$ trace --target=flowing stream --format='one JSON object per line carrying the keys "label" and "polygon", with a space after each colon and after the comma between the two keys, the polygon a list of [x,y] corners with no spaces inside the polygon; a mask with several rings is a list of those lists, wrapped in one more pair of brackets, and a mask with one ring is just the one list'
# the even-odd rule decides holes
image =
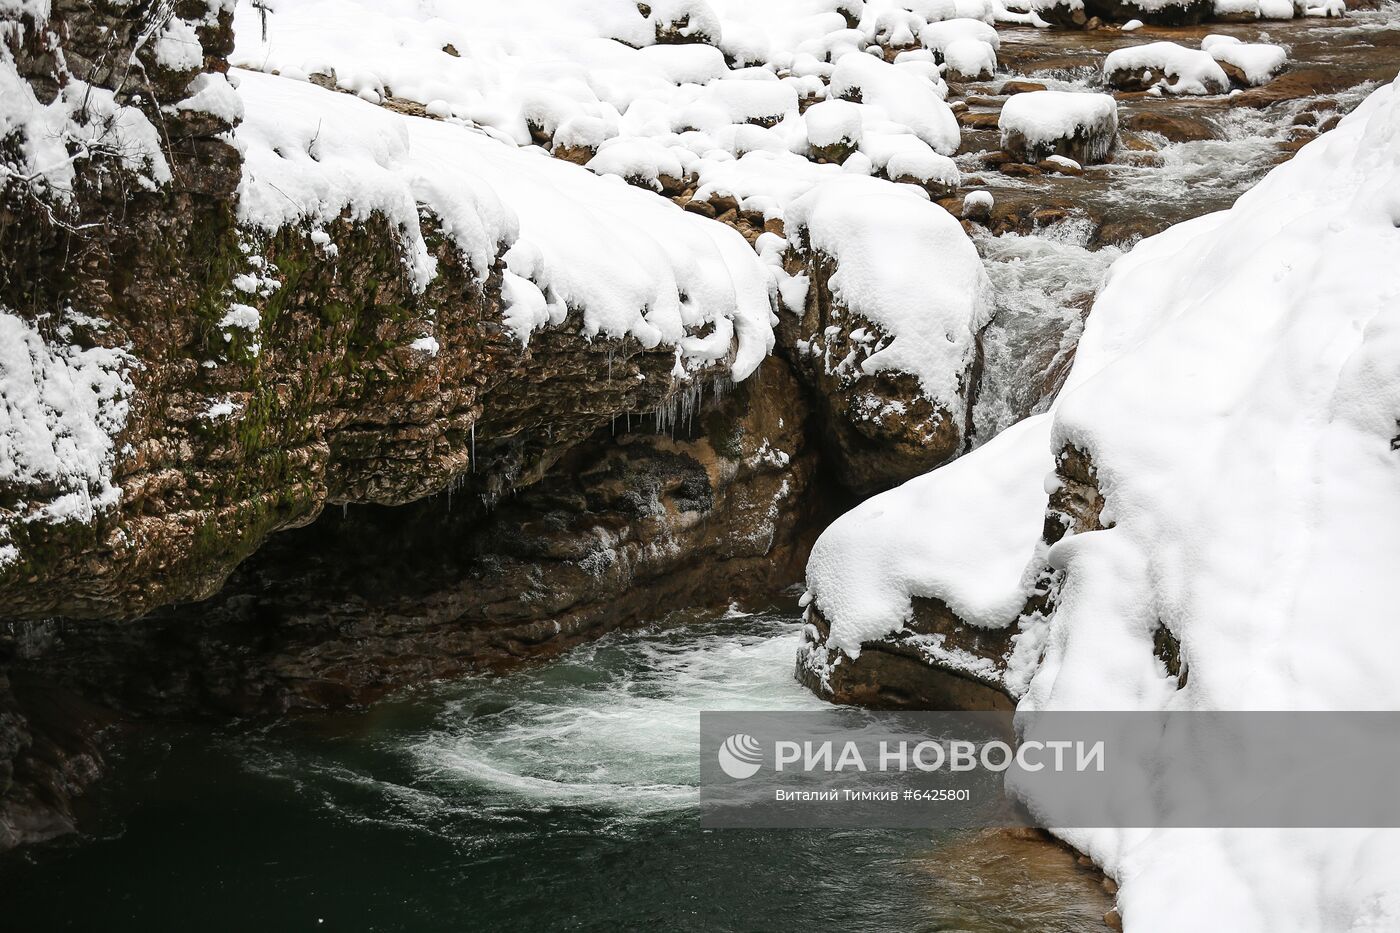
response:
{"label": "flowing stream", "polygon": [[296,720],[261,730],[168,730],[142,738],[97,792],[93,833],[10,853],[3,864],[7,921],[19,929],[460,930],[751,930],[784,929],[1020,931],[1101,930],[1107,900],[1070,854],[1039,842],[1023,852],[1015,843],[965,833],[766,831],[700,831],[696,811],[698,712],[703,709],[800,709],[821,707],[791,676],[800,624],[793,616],[758,615],[617,633],[541,666],[428,688],[366,712]]}

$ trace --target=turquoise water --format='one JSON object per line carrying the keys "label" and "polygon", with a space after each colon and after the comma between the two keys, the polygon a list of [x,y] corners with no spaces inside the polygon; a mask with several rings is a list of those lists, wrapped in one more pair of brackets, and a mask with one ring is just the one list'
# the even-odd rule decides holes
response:
{"label": "turquoise water", "polygon": [[1102,930],[1102,904],[1082,896],[1083,880],[1057,884],[1037,881],[1011,856],[977,860],[949,857],[950,848],[979,851],[963,837],[906,832],[701,831],[696,814],[698,712],[702,709],[802,709],[821,705],[791,678],[800,625],[792,618],[754,616],[615,634],[547,664],[503,676],[482,676],[421,691],[368,711],[300,720],[262,729],[167,729],[138,738],[96,793],[84,835],[8,854],[0,863],[7,930],[776,930],[780,929],[1032,931]]}

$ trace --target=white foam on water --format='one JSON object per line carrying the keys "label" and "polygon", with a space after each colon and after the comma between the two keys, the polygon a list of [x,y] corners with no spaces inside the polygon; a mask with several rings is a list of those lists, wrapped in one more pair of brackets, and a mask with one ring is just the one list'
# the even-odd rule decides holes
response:
{"label": "white foam on water", "polygon": [[1082,329],[1085,316],[1109,266],[1122,253],[1118,248],[1089,249],[1093,223],[1082,217],[1062,222],[1031,235],[980,235],[975,240],[994,288],[995,314],[982,336],[984,359],[981,381],[973,412],[974,446],[979,446],[1022,418],[1047,410],[1054,396],[1042,390],[1048,372],[1066,370]]}
{"label": "white foam on water", "polygon": [[800,622],[766,619],[738,633],[710,624],[700,636],[659,630],[608,637],[598,644],[581,648],[544,667],[471,683],[465,696],[450,703],[442,725],[412,748],[413,756],[429,784],[466,786],[483,795],[488,805],[507,807],[590,807],[636,817],[694,806],[697,800],[699,720],[701,710],[786,710],[827,708],[794,680],[792,665],[799,643]]}
{"label": "white foam on water", "polygon": [[1109,200],[1123,204],[1228,198],[1243,193],[1279,162],[1280,144],[1287,141],[1296,116],[1320,99],[1337,104],[1334,110],[1319,112],[1319,122],[1333,112],[1348,112],[1375,89],[1375,83],[1365,83],[1342,93],[1321,98],[1304,98],[1282,102],[1265,109],[1238,106],[1210,116],[1222,138],[1165,144],[1147,164],[1116,163],[1108,167],[1112,177],[1107,181]]}

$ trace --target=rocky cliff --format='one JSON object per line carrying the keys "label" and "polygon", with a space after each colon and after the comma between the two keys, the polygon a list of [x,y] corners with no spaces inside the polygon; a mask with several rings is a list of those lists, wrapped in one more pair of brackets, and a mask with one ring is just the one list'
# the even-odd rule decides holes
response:
{"label": "rocky cliff", "polygon": [[[595,339],[582,332],[580,309],[522,343],[503,321],[504,262],[498,253],[476,269],[430,212],[420,218],[436,275],[422,288],[395,222],[378,212],[267,232],[238,221],[241,154],[230,134],[237,108],[190,105],[204,88],[220,89],[231,44],[231,4],[59,4],[26,6],[4,29],[7,79],[60,127],[66,170],[36,164],[34,124],[7,123],[7,172],[0,226],[0,303],[28,358],[5,360],[6,379],[32,386],[32,409],[5,416],[7,473],[0,474],[0,601],[7,624],[0,642],[0,783],[5,843],[46,836],[70,826],[69,798],[98,771],[93,729],[119,713],[254,712],[364,701],[405,682],[557,649],[597,631],[655,612],[659,592],[699,602],[747,594],[759,597],[797,577],[811,520],[812,452],[804,441],[806,405],[780,361],[735,388],[723,359],[676,376],[675,349],[631,337]],[[328,504],[396,506],[423,499],[415,509],[358,509],[311,527],[245,568],[213,603],[179,607],[220,591],[232,569],[279,531],[313,523]],[[111,377],[94,399],[92,423],[69,425],[61,409],[76,378]],[[104,452],[86,472],[63,457],[96,430]],[[79,371],[67,363],[97,353],[102,363]],[[627,595],[642,581],[657,583],[645,599]]]}

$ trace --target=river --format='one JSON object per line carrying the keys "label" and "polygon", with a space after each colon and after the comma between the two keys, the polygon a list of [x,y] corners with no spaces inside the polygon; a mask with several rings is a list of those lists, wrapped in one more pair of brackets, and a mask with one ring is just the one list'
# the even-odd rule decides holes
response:
{"label": "river", "polygon": [[369,710],[298,719],[262,728],[161,728],[138,736],[91,798],[87,833],[7,854],[0,868],[11,929],[470,930],[759,930],[813,927],[859,931],[1099,931],[1108,904],[1089,874],[1057,847],[965,833],[768,831],[701,831],[696,811],[698,716],[701,709],[808,709],[822,705],[791,676],[801,623],[792,615],[730,615],[696,624],[648,627],[613,634],[544,665],[421,688]]}

